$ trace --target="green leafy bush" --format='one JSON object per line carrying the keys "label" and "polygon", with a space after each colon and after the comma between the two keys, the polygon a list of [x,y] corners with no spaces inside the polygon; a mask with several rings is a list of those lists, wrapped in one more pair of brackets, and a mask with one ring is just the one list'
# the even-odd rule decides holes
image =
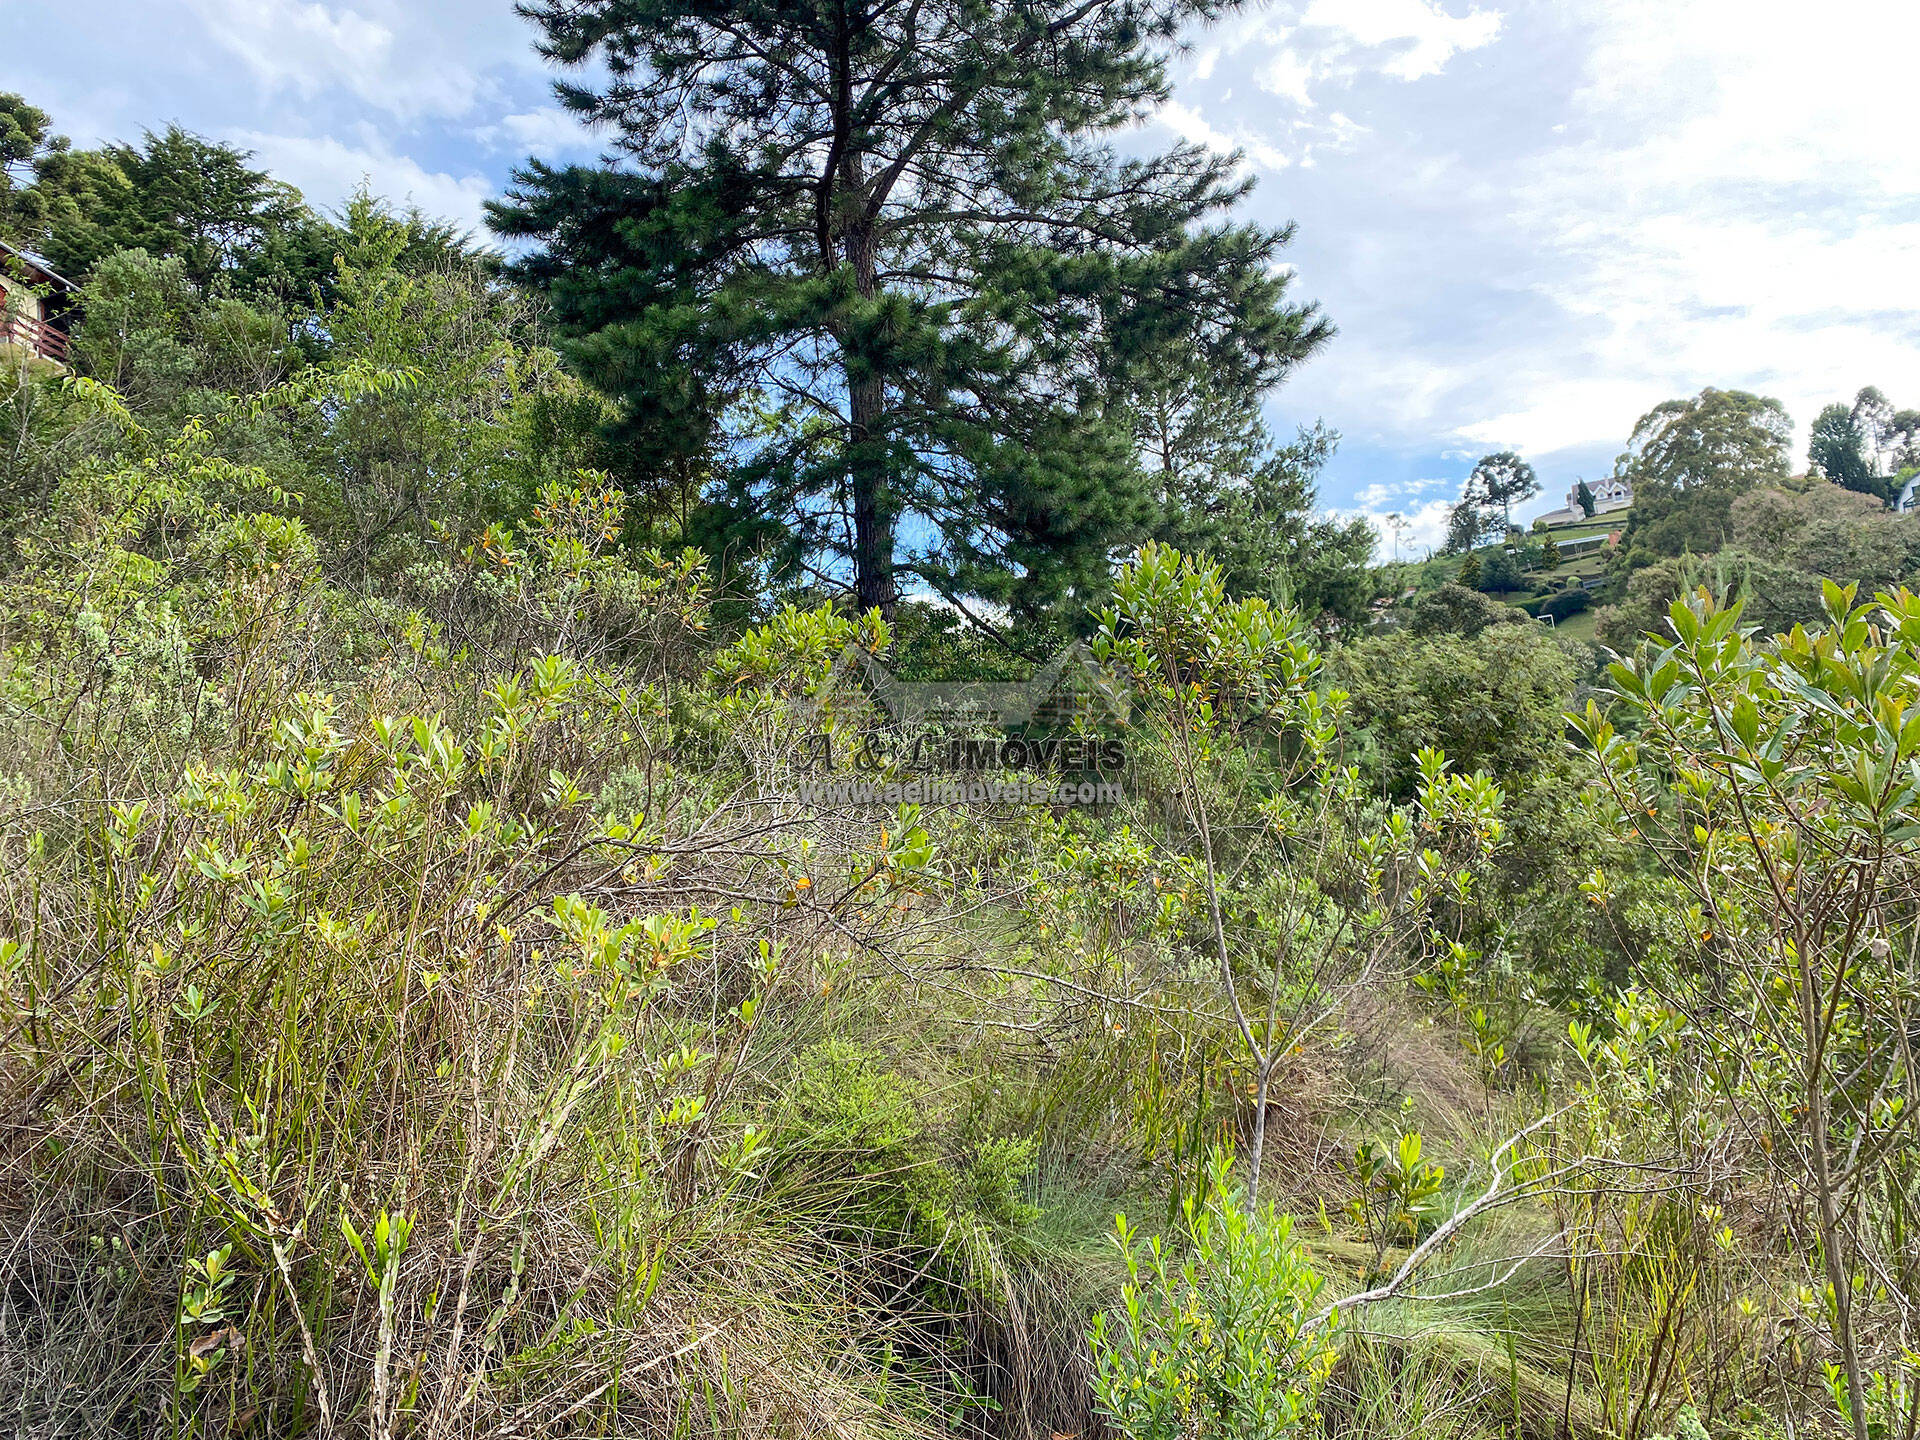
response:
{"label": "green leafy bush", "polygon": [[1097,1314],[1090,1332],[1098,1407],[1125,1440],[1283,1440],[1313,1433],[1316,1398],[1333,1364],[1332,1316],[1315,1313],[1324,1282],[1293,1237],[1291,1217],[1276,1216],[1270,1206],[1250,1215],[1231,1188],[1231,1158],[1222,1152],[1213,1159],[1210,1192],[1185,1201],[1183,1229],[1174,1242],[1141,1237],[1122,1215],[1116,1219],[1116,1239],[1128,1266],[1119,1312]]}
{"label": "green leafy bush", "polygon": [[1592,593],[1583,588],[1563,591],[1548,597],[1541,603],[1536,611],[1538,615],[1560,621],[1592,608]]}
{"label": "green leafy bush", "polygon": [[1034,1167],[1034,1138],[988,1138],[960,1162],[951,1161],[929,1129],[922,1112],[926,1088],[889,1070],[872,1050],[846,1040],[827,1040],[802,1052],[794,1061],[785,1093],[792,1121],[779,1132],[777,1165],[796,1180],[835,1195],[832,1228],[839,1234],[857,1233],[931,1252],[942,1262],[943,1275],[962,1284],[984,1280],[990,1272],[992,1247],[1038,1217],[1022,1190]]}

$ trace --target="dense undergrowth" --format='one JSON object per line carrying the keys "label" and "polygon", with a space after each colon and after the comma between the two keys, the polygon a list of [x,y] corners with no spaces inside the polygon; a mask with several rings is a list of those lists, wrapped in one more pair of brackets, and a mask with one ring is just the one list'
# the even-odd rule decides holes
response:
{"label": "dense undergrowth", "polygon": [[[1703,596],[1672,609],[1673,638],[1612,674],[1527,627],[1442,622],[1424,661],[1516,687],[1501,730],[1395,700],[1420,631],[1338,646],[1290,611],[1227,596],[1209,564],[1150,546],[1080,627],[1129,693],[1127,798],[1107,810],[970,804],[833,810],[799,802],[803,731],[853,738],[885,721],[870,694],[831,683],[846,646],[911,649],[915,635],[801,596],[778,608],[669,538],[594,470],[595,408],[473,275],[396,269],[395,233],[368,207],[318,361],[278,349],[234,386],[231,326],[82,336],[83,380],[10,373],[0,901],[0,1414],[17,1434],[484,1434],[1482,1437],[1914,1433],[1911,1076],[1916,601],[1831,594],[1826,629],[1764,643]],[[165,264],[126,257],[113,283],[165,287]],[[1569,737],[1558,716],[1581,685],[1606,689]]]}

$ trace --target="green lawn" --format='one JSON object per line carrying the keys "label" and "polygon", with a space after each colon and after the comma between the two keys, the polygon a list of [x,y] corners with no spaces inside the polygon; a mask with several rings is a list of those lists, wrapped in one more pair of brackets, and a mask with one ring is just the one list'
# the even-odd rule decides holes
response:
{"label": "green lawn", "polygon": [[1552,535],[1557,541],[1599,534],[1603,535],[1624,527],[1631,510],[1630,508],[1574,523],[1550,528],[1546,533]]}
{"label": "green lawn", "polygon": [[1561,636],[1591,643],[1595,642],[1596,611],[1591,608],[1566,618],[1554,627],[1554,634]]}
{"label": "green lawn", "polygon": [[[1566,559],[1552,571],[1528,573],[1525,588],[1491,597],[1517,607],[1552,593],[1550,582],[1559,581],[1563,590],[1578,579],[1591,588],[1606,575],[1611,553],[1603,544]],[[1464,557],[1450,554],[1423,561],[1404,562],[1397,567],[1397,587],[1427,592],[1455,579]],[[1625,528],[1630,511],[1623,510],[1571,525],[1556,527],[1547,533],[1559,544],[1589,536],[1603,536]],[[1591,608],[1558,622],[1555,633],[1588,642],[1595,641],[1595,612]],[[1494,547],[1488,545],[1477,552],[1483,556]]]}

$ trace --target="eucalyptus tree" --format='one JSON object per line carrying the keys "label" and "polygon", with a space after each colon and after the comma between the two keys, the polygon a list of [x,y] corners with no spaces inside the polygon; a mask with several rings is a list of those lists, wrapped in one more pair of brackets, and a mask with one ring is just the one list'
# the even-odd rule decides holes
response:
{"label": "eucalyptus tree", "polygon": [[1780,401],[1746,392],[1709,387],[1693,397],[1665,401],[1638,420],[1626,451],[1616,461],[1616,472],[1631,481],[1635,496],[1626,539],[1628,549],[1658,556],[1712,552],[1725,544],[1731,532],[1731,505],[1737,497],[1758,487],[1777,485],[1788,478],[1792,421]]}

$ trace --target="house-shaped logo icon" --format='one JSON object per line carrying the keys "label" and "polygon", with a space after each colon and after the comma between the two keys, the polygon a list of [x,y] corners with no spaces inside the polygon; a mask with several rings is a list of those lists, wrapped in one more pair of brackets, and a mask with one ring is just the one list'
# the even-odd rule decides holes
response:
{"label": "house-shaped logo icon", "polygon": [[1131,708],[1124,687],[1082,642],[1074,641],[1054,655],[1026,681],[903,681],[892,675],[868,649],[850,643],[836,660],[830,680],[815,700],[821,709],[835,697],[862,688],[876,699],[896,727],[909,728],[930,724],[969,723],[1013,732],[1037,725],[1059,727],[1125,723]]}

